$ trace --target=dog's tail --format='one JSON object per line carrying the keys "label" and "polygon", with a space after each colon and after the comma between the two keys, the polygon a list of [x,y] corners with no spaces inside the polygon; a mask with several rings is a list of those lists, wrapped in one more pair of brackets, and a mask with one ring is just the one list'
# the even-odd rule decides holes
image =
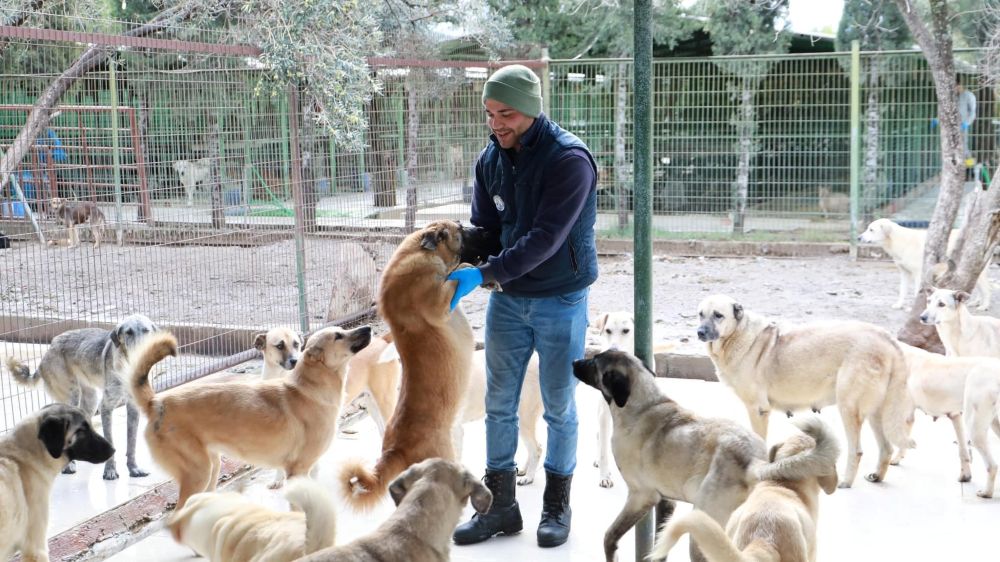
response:
{"label": "dog's tail", "polygon": [[17,383],[28,386],[35,386],[42,378],[38,369],[33,374],[27,364],[12,356],[4,356],[4,363],[11,375]]}
{"label": "dog's tail", "polygon": [[747,546],[746,551],[755,550],[755,556],[746,556],[749,552],[741,553],[725,533],[721,525],[704,512],[699,510],[694,510],[687,514],[673,519],[661,530],[652,549],[647,558],[653,560],[663,559],[683,535],[690,533],[692,539],[709,562],[738,562],[771,560],[779,562],[779,555],[771,546],[753,543]]}
{"label": "dog's tail", "polygon": [[905,356],[899,346],[895,345],[897,352],[892,359],[893,363],[891,368],[889,381],[880,411],[875,414],[881,416],[883,427],[890,442],[897,447],[904,450],[914,448],[915,444],[911,437],[911,430],[914,419],[915,405],[907,386],[909,371]]}
{"label": "dog's tail", "polygon": [[792,423],[801,431],[815,441],[815,446],[811,448],[758,467],[756,471],[760,480],[784,480],[795,481],[813,477],[826,476],[835,473],[835,466],[840,453],[840,448],[838,442],[831,429],[819,417],[813,416],[795,418]]}
{"label": "dog's tail", "polygon": [[305,513],[306,527],[305,554],[307,555],[333,545],[336,537],[336,515],[331,497],[324,486],[307,477],[293,478],[288,483],[285,495],[293,510]]}
{"label": "dog's tail", "polygon": [[132,355],[131,365],[132,371],[129,388],[135,403],[148,417],[152,417],[152,403],[155,395],[149,380],[149,372],[154,365],[169,355],[176,356],[177,350],[177,340],[171,333],[164,331],[151,333],[145,338]]}
{"label": "dog's tail", "polygon": [[373,470],[369,470],[363,461],[355,459],[346,461],[341,469],[340,480],[343,492],[348,504],[358,511],[369,511],[380,501],[387,491],[388,484],[411,464],[400,453],[389,450],[383,453]]}

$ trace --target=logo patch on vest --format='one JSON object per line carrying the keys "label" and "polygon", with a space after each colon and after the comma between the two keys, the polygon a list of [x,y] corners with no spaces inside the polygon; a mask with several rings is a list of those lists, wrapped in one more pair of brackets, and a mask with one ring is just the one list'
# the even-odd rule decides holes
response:
{"label": "logo patch on vest", "polygon": [[503,200],[499,195],[496,195],[492,198],[496,208],[499,212],[503,212],[505,209],[505,204]]}

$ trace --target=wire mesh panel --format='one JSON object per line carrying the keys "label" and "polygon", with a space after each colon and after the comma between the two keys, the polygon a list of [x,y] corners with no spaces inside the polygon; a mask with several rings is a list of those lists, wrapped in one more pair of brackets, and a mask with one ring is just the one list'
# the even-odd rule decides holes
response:
{"label": "wire mesh panel", "polygon": [[[850,54],[830,54],[657,60],[653,69],[653,182],[654,234],[660,237],[755,237],[763,239],[845,240],[849,231],[851,157]],[[922,54],[915,52],[861,53],[861,107],[855,118],[862,134],[861,183],[857,205],[864,221],[881,215],[927,221],[935,200],[940,163],[939,134],[932,117],[936,115],[935,89]],[[551,66],[551,116],[590,144],[599,164],[600,231],[609,236],[628,234],[632,187],[631,68],[630,60],[554,61]],[[979,118],[970,130],[970,166],[983,161],[988,169],[996,159],[990,119],[993,115],[992,91],[979,85],[972,70],[981,53],[969,51],[963,79],[980,100]]]}

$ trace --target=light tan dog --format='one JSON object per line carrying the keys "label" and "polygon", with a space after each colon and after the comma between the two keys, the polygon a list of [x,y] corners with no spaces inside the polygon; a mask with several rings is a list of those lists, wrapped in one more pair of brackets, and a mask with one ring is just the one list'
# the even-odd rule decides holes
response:
{"label": "light tan dog", "polygon": [[193,549],[196,553],[212,562],[289,562],[335,544],[336,516],[332,500],[324,487],[310,478],[297,478],[290,481],[284,494],[293,511],[279,512],[254,503],[238,492],[205,492],[192,495],[184,506],[170,517],[167,526],[176,541]]}
{"label": "light tan dog", "polygon": [[963,403],[964,413],[964,423],[969,432],[973,446],[982,457],[987,471],[987,479],[984,487],[977,491],[978,496],[984,498],[993,498],[998,466],[990,451],[988,431],[991,427],[996,436],[1000,437],[1000,378],[1000,371],[990,367],[990,369],[978,369],[967,376]]}
{"label": "light tan dog", "polygon": [[788,411],[811,407],[815,412],[827,405],[837,404],[844,426],[848,445],[847,466],[840,487],[850,487],[856,477],[861,457],[860,427],[867,418],[879,445],[878,469],[864,478],[872,482],[883,481],[892,456],[892,447],[909,448],[913,411],[906,387],[908,371],[905,358],[894,337],[878,326],[854,321],[831,321],[797,325],[783,324],[744,310],[743,306],[728,296],[714,295],[703,300],[698,308],[700,323],[697,333],[699,339],[707,343],[707,351],[716,368],[719,379],[732,388],[744,404],[755,432],[766,440],[769,415],[772,409]]}
{"label": "light tan dog", "polygon": [[308,562],[376,562],[395,561],[418,562],[448,562],[452,535],[467,501],[480,513],[486,513],[492,503],[492,493],[459,463],[436,458],[425,460],[408,468],[389,485],[389,493],[398,508],[375,532],[345,545],[325,549],[303,559]]}
{"label": "light tan dog", "polygon": [[302,339],[296,331],[287,327],[275,327],[264,333],[260,333],[255,336],[254,347],[261,351],[263,358],[262,379],[267,380],[282,377],[294,368],[301,357],[303,344]]}
{"label": "light tan dog", "polygon": [[935,327],[945,349],[946,355],[953,356],[983,356],[1000,358],[1000,319],[987,316],[977,316],[970,313],[966,304],[970,296],[967,292],[945,289],[934,289],[927,299],[927,307],[920,317],[921,322]]}
{"label": "light tan dog", "polygon": [[[518,412],[519,419],[518,428],[520,439],[527,452],[526,464],[518,465],[518,485],[527,485],[532,483],[541,458],[542,447],[537,438],[537,425],[543,411],[539,379],[539,362],[537,354],[533,354],[528,363],[521,391]],[[461,459],[464,439],[464,424],[483,419],[486,415],[485,408],[486,377],[485,370],[485,350],[479,350],[474,353],[467,387],[456,423],[452,430],[453,443],[457,460]],[[371,392],[372,401],[364,400],[362,409],[356,409],[342,415],[340,427],[349,426],[362,418],[365,413],[371,414],[378,426],[382,408],[379,404],[390,403],[395,408],[395,399],[398,395],[398,386],[388,390],[388,385],[380,384],[367,389],[359,389],[361,393]],[[395,347],[390,345],[382,355],[382,361],[393,359],[398,363]],[[348,376],[348,386],[350,389],[352,373],[349,367]],[[384,436],[384,425],[378,428]],[[386,394],[391,394],[393,398],[382,397]],[[360,398],[365,399],[365,394],[359,394]]]}
{"label": "light tan dog", "polygon": [[[665,395],[656,384],[654,375],[634,356],[624,351],[605,351],[590,358],[573,362],[574,375],[582,382],[600,391],[610,406],[613,422],[612,448],[617,465],[628,488],[628,495],[624,506],[604,536],[604,551],[607,562],[615,561],[618,540],[655,505],[676,500],[690,503],[723,525],[746,498],[751,486],[756,483],[755,468],[766,463],[766,448],[762,439],[738,424],[727,420],[701,417],[683,408]],[[692,560],[702,560],[696,548],[692,544]]]}
{"label": "light tan dog", "polygon": [[463,233],[461,226],[455,221],[436,221],[406,237],[396,250],[383,271],[378,301],[379,312],[389,326],[402,363],[402,374],[399,401],[384,434],[381,457],[370,472],[360,461],[346,462],[340,477],[348,500],[355,507],[371,506],[381,498],[391,480],[412,464],[434,457],[455,460],[451,431],[457,419],[467,384],[474,344],[472,331],[460,307],[451,312],[450,303],[457,283],[445,280],[459,265]]}
{"label": "light tan dog", "polygon": [[850,196],[844,193],[834,192],[829,186],[821,186],[817,188],[818,201],[819,207],[824,218],[837,214],[844,215],[848,213],[850,209]]}
{"label": "light tan dog", "polygon": [[94,432],[89,422],[90,417],[77,407],[57,403],[48,405],[19,422],[10,433],[0,436],[0,559],[5,561],[20,550],[22,562],[49,562],[47,540],[50,493],[53,481],[67,463],[76,459],[91,463],[101,463],[112,457],[114,449],[109,442]]}
{"label": "light tan dog", "polygon": [[211,177],[211,170],[212,160],[208,157],[195,160],[178,160],[173,163],[173,167],[178,174],[181,182],[185,190],[187,206],[192,206],[193,202],[193,197],[199,183],[208,182]]}
{"label": "light tan dog", "polygon": [[[106,221],[104,215],[95,203],[87,201],[70,201],[56,196],[50,201],[52,212],[67,231],[68,244],[70,248],[79,246],[80,240],[77,227],[89,222],[95,248],[99,248],[102,240],[102,236]],[[57,245],[58,241],[50,240],[49,245]]]}
{"label": "light tan dog", "polygon": [[732,513],[725,530],[717,521],[698,509],[669,522],[661,532],[650,554],[651,559],[665,558],[670,550],[685,533],[690,533],[710,562],[814,562],[816,558],[816,536],[819,490],[831,495],[837,488],[836,462],[839,455],[839,446],[829,430],[818,417],[793,422],[803,433],[792,437],[770,449],[769,464],[757,470],[760,482],[756,484],[744,503]]}
{"label": "light tan dog", "polygon": [[155,395],[148,381],[148,369],[165,357],[176,353],[176,340],[171,334],[162,332],[149,337],[135,356],[130,388],[135,401],[148,419],[145,435],[152,456],[179,484],[178,510],[193,493],[215,490],[221,465],[220,452],[258,466],[281,468],[290,477],[307,474],[321,455],[326,451],[336,432],[336,422],[341,401],[345,366],[349,359],[369,343],[372,331],[368,326],[349,331],[336,327],[321,329],[309,337],[302,359],[287,377],[265,381],[203,383],[183,385]]}
{"label": "light tan dog", "polygon": [[[861,242],[879,244],[893,260],[900,274],[900,282],[898,299],[891,307],[901,310],[918,293],[922,279],[923,255],[926,238],[926,231],[907,228],[899,225],[888,219],[877,219],[870,224],[858,238]],[[985,267],[977,281],[976,290],[979,301],[979,308],[986,311],[991,305],[992,288]],[[958,231],[952,231],[949,237],[948,252],[951,252],[958,236]]]}
{"label": "light tan dog", "polygon": [[[968,357],[946,356],[930,352],[901,343],[910,371],[907,386],[916,407],[928,414],[935,420],[939,417],[947,417],[953,425],[959,450],[960,470],[959,482],[967,482],[971,480],[970,459],[963,419],[964,403],[967,393],[967,378],[978,372],[987,373],[1000,373],[1000,359],[984,357]],[[975,396],[982,392],[974,389],[971,394]],[[982,431],[990,424],[988,419]]]}
{"label": "light tan dog", "polygon": [[386,424],[395,410],[399,395],[399,387],[402,369],[398,354],[393,346],[391,333],[387,333],[379,337],[373,338],[371,343],[348,362],[344,394],[346,405],[342,411],[339,427],[342,431],[349,428],[365,415],[370,415],[380,434],[384,436]]}

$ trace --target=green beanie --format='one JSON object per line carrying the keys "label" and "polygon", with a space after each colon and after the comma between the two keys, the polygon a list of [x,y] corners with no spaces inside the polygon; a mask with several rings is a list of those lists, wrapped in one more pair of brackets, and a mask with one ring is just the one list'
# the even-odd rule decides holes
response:
{"label": "green beanie", "polygon": [[483,100],[491,99],[505,104],[532,118],[538,117],[542,110],[541,84],[537,75],[530,69],[522,65],[516,64],[501,68],[490,76],[484,87],[482,96]]}

